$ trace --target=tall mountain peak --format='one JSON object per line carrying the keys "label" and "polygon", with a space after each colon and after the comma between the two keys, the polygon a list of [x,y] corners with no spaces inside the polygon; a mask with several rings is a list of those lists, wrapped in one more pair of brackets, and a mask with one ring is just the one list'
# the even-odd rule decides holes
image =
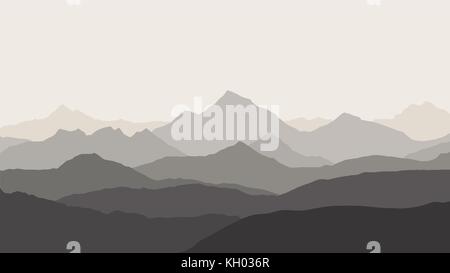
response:
{"label": "tall mountain peak", "polygon": [[236,93],[231,91],[227,91],[216,103],[216,105],[220,106],[233,105],[244,105],[242,106],[252,105],[254,104],[250,99],[243,97]]}

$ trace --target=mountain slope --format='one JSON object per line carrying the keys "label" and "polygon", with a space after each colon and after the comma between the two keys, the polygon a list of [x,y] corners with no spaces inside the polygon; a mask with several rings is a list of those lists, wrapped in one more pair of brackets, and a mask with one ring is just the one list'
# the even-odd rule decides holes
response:
{"label": "mountain slope", "polygon": [[100,129],[107,127],[111,127],[115,129],[120,129],[130,136],[146,129],[152,130],[165,124],[161,122],[157,122],[135,123],[122,120],[108,121],[97,120],[84,114],[79,111],[72,110],[64,106],[60,106],[58,109],[45,118],[26,121],[15,125],[11,125],[0,128],[0,136],[4,136],[27,139],[35,141],[42,141],[54,135],[60,129],[68,131],[81,130],[87,134],[91,134]]}
{"label": "mountain slope", "polygon": [[337,253],[343,252],[358,253],[369,253],[366,249],[367,243],[371,241],[380,241],[382,252],[418,252],[422,253],[431,252],[450,252],[450,240],[448,233],[450,222],[448,215],[450,211],[450,203],[445,204],[432,204],[421,207],[406,209],[386,209],[359,207],[332,207],[306,211],[299,211],[295,212],[283,211],[270,214],[253,216],[243,219],[227,227],[197,244],[190,252],[207,253]]}
{"label": "mountain slope", "polygon": [[93,210],[71,207],[20,193],[8,194],[0,193],[0,219],[2,219],[0,237],[0,252],[40,252],[67,253],[66,244],[71,241],[79,241],[84,252],[181,252],[191,247],[198,241],[232,223],[238,219],[233,217],[219,216],[212,215],[195,218],[149,219],[142,216],[117,212],[110,214],[104,214]]}
{"label": "mountain slope", "polygon": [[[191,141],[187,140],[175,141],[171,135],[171,129],[174,124],[178,120],[183,118],[183,115],[190,115],[190,113],[184,113],[171,123],[159,128],[155,129],[154,132],[157,136],[186,154],[192,156],[203,156],[216,153],[221,150],[236,144],[238,140],[224,140],[220,141],[216,140],[212,141],[202,140]],[[284,165],[299,167],[322,166],[330,163],[327,160],[319,157],[309,157],[300,155],[295,152],[284,143],[282,139],[280,141],[280,145],[277,150],[270,152],[261,151],[261,140],[253,141],[248,139],[241,142],[243,142],[252,146],[256,151],[260,152],[264,155],[276,159]],[[227,106],[257,106],[249,99],[230,91],[228,91],[214,104],[225,112]],[[273,116],[271,117],[278,119],[283,131],[289,132],[293,134],[300,133],[295,129],[290,127],[271,113],[266,110],[261,110],[257,107],[258,111],[262,111],[267,116],[269,112]],[[224,124],[226,124],[226,116],[224,113]],[[249,125],[247,122],[246,127],[247,133],[248,131]],[[205,118],[202,124],[205,124],[207,119]],[[194,118],[190,117],[193,123]],[[226,128],[224,130],[224,135],[225,137]]]}
{"label": "mountain slope", "polygon": [[141,189],[117,188],[64,197],[59,202],[72,206],[89,208],[108,213],[118,211],[141,214],[150,218],[161,217],[194,217],[203,215],[214,214],[237,216],[246,216],[258,212],[259,208],[265,207],[275,200],[275,196],[252,196],[236,190],[213,187],[196,184],[192,184],[155,190]]}
{"label": "mountain slope", "polygon": [[0,169],[44,169],[55,168],[74,157],[80,154],[96,153],[108,160],[112,160],[128,166],[137,166],[146,163],[168,156],[182,156],[183,154],[168,145],[147,130],[137,133],[131,137],[126,136],[119,130],[115,130],[111,128],[104,128],[91,135],[87,135],[80,130],[71,132],[60,130],[52,137],[42,142],[29,142],[14,146],[7,149],[0,155]]}
{"label": "mountain slope", "polygon": [[311,119],[301,118],[297,118],[292,120],[287,121],[287,124],[292,127],[300,131],[304,131],[309,132],[313,131],[321,127],[326,125],[331,122],[331,120],[320,118]]}
{"label": "mountain slope", "polygon": [[293,151],[290,147],[280,140],[278,149],[271,151],[260,151],[262,141],[257,141],[250,144],[250,147],[261,154],[267,157],[272,158],[284,165],[292,168],[299,167],[319,167],[332,164],[331,162],[325,159],[320,157],[308,156],[304,156],[300,154]]}
{"label": "mountain slope", "polygon": [[8,148],[17,145],[27,142],[27,140],[18,139],[6,137],[0,137],[0,153],[7,149]]}
{"label": "mountain slope", "polygon": [[438,157],[442,154],[450,153],[450,142],[445,142],[447,143],[443,143],[421,150],[416,152],[408,155],[407,158],[413,159],[416,160],[425,161],[434,159]]}
{"label": "mountain slope", "polygon": [[166,217],[195,216],[209,214],[219,214],[245,216],[282,210],[302,210],[336,206],[364,206],[386,208],[407,208],[419,206],[433,202],[450,202],[450,170],[411,171],[367,173],[358,175],[341,177],[328,180],[319,180],[301,187],[279,196],[254,196],[242,193],[236,190],[224,189],[201,185],[187,185],[156,190],[118,188],[65,197],[59,201],[69,205],[90,208],[106,212],[119,211],[142,214],[149,217]]}

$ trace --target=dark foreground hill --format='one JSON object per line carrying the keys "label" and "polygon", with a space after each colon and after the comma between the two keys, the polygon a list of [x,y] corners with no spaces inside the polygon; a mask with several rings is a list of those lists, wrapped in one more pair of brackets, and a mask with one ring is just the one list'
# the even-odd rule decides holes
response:
{"label": "dark foreground hill", "polygon": [[190,252],[232,252],[247,253],[251,252],[262,253],[277,253],[310,252],[314,253],[331,252],[367,252],[366,247],[369,241],[378,241],[381,245],[381,252],[450,252],[450,238],[449,234],[450,226],[450,203],[440,204],[434,203],[421,207],[406,209],[386,209],[362,207],[333,207],[304,211],[282,211],[270,214],[253,216],[242,220],[222,230],[202,241],[193,248]]}
{"label": "dark foreground hill", "polygon": [[282,211],[265,215],[252,216],[229,226],[197,244],[190,252],[265,253],[276,253],[311,252],[315,253],[330,252],[367,252],[366,247],[369,241],[378,241],[381,245],[381,252],[450,252],[450,217],[450,203],[441,204],[434,203],[425,206],[407,209],[386,209],[362,207],[333,207],[304,211]]}
{"label": "dark foreground hill", "polygon": [[234,222],[238,218],[212,215],[195,218],[149,219],[139,215],[120,213],[105,214],[88,209],[68,207],[64,205],[20,193],[7,194],[0,192],[0,252],[67,252],[66,246],[69,241],[77,241],[81,243],[83,252],[182,252],[191,247],[200,240]]}

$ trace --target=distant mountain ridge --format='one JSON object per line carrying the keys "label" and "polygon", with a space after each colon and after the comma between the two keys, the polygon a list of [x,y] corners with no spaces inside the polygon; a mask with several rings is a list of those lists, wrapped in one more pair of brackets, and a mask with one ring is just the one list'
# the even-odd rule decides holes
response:
{"label": "distant mountain ridge", "polygon": [[450,169],[450,158],[446,154],[432,161],[422,162],[408,159],[379,156],[371,156],[348,160],[330,166],[303,168],[290,168],[283,165],[274,159],[269,158],[262,155],[243,143],[239,143],[215,154],[207,156],[171,158],[165,158],[136,168],[136,170],[149,177],[156,179],[176,178],[180,177],[213,183],[232,183],[254,188],[259,188],[281,194],[320,179],[330,179],[344,176],[355,175],[367,172],[372,172],[412,170],[423,170]]}
{"label": "distant mountain ridge", "polygon": [[279,196],[251,195],[232,189],[226,189],[196,184],[178,186],[153,190],[143,189],[117,188],[67,196],[58,201],[73,206],[89,208],[105,212],[121,211],[140,214],[150,217],[190,217],[209,214],[221,214],[240,217],[283,210],[308,210],[326,207],[357,206],[384,208],[395,208],[402,209],[420,206],[435,202],[450,202],[450,170],[412,170],[408,171],[367,173],[324,180],[318,180]]}
{"label": "distant mountain ridge", "polygon": [[449,142],[437,144],[437,145],[424,149],[408,155],[407,158],[417,160],[423,161],[432,160],[439,157],[443,154],[450,153],[450,140]]}
{"label": "distant mountain ridge", "polygon": [[312,132],[313,131],[321,127],[326,125],[331,122],[331,120],[322,118],[307,119],[305,118],[298,118],[287,121],[288,125],[300,131]]}
{"label": "distant mountain ridge", "polygon": [[174,148],[165,143],[148,130],[137,133],[131,137],[126,136],[120,129],[104,128],[97,131],[91,135],[87,135],[80,130],[69,132],[70,131],[59,130],[53,137],[41,142],[28,142],[18,145],[10,147],[0,154],[0,169],[48,169],[58,167],[66,161],[71,159],[77,155],[95,153],[106,159],[115,161],[128,166],[137,166],[146,163],[168,156],[183,156],[183,154]]}
{"label": "distant mountain ridge", "polygon": [[87,134],[91,134],[98,130],[108,127],[116,129],[120,129],[126,134],[130,136],[145,129],[152,130],[163,125],[163,122],[146,122],[138,123],[121,120],[109,121],[97,120],[79,111],[72,110],[65,106],[61,106],[46,118],[22,122],[18,124],[6,126],[0,128],[0,136],[5,136],[10,137],[27,139],[35,141],[42,141],[54,135],[59,130],[64,130],[68,131],[81,130]]}
{"label": "distant mountain ridge", "polygon": [[309,156],[304,156],[294,151],[287,145],[283,141],[279,140],[279,146],[277,150],[271,151],[261,151],[260,148],[263,141],[257,141],[250,144],[250,147],[261,154],[265,156],[276,160],[280,163],[288,167],[293,167],[291,168],[300,167],[319,167],[327,165],[332,165],[331,162],[321,157]]}
{"label": "distant mountain ridge", "polygon": [[68,196],[57,201],[67,205],[94,209],[107,213],[118,211],[140,214],[150,218],[169,217],[194,217],[211,214],[215,214],[233,216],[246,216],[254,214],[257,212],[264,212],[268,205],[275,201],[276,196],[258,195],[250,195],[235,189],[230,189],[207,186],[199,184],[191,184],[154,190],[144,189],[116,188],[87,193]]}
{"label": "distant mountain ridge", "polygon": [[423,140],[421,141],[437,139],[445,136],[450,133],[450,113],[447,111],[439,108],[428,102],[418,105],[411,105],[400,114],[391,119],[379,119],[374,121],[403,132],[415,140]]}
{"label": "distant mountain ridge", "polygon": [[[344,113],[336,119],[310,132],[298,131],[279,118],[279,139],[294,152],[302,156],[303,160],[311,157],[320,158],[334,163],[354,158],[376,155],[395,157],[402,157],[415,152],[441,143],[450,142],[450,134],[441,138],[428,141],[415,141],[402,132],[374,122],[364,120],[350,114]],[[176,141],[171,138],[171,127],[181,116],[171,123],[154,130],[155,134],[169,144],[190,156],[201,156],[213,154],[236,143],[238,141]],[[223,109],[227,105],[240,105],[244,106],[255,105],[252,101],[228,90],[215,104]],[[291,162],[292,157],[278,161]],[[247,144],[251,144],[251,141],[243,141]],[[311,166],[311,162],[307,162],[307,166]]]}

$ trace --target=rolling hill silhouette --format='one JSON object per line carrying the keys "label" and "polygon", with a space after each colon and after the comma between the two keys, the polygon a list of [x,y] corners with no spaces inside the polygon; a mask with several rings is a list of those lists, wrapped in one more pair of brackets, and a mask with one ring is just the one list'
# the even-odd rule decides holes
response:
{"label": "rolling hill silhouette", "polygon": [[165,188],[157,190],[139,189],[119,188],[103,190],[89,193],[69,196],[61,199],[59,202],[72,206],[89,208],[108,213],[118,211],[141,214],[150,218],[161,217],[193,217],[211,214],[216,214],[234,216],[247,216],[255,213],[259,211],[261,212],[275,200],[276,196],[253,195],[249,195],[237,190],[220,188],[196,184]]}
{"label": "rolling hill silhouette", "polygon": [[405,209],[386,209],[362,207],[331,207],[305,211],[282,211],[269,214],[252,216],[241,220],[227,227],[197,244],[190,252],[207,253],[356,253],[368,253],[366,246],[369,241],[380,241],[382,252],[400,252],[404,253],[417,252],[423,253],[434,252],[450,252],[450,238],[448,234],[450,223],[448,216],[450,212],[450,203],[440,204],[435,203],[420,207]]}
{"label": "rolling hill silhouette", "polygon": [[138,215],[115,212],[111,214],[104,214],[93,210],[70,207],[54,202],[41,199],[21,193],[6,194],[0,192],[0,219],[2,219],[0,237],[0,252],[43,252],[62,253],[68,252],[65,245],[70,241],[77,241],[81,243],[83,252],[134,252],[156,252],[160,253],[171,252],[181,252],[193,246],[196,242],[236,221],[235,217],[211,215],[194,218],[150,219]]}
{"label": "rolling hill silhouette", "polygon": [[52,137],[42,142],[29,142],[14,146],[9,148],[0,154],[0,169],[44,169],[55,168],[74,157],[80,154],[96,153],[106,159],[115,161],[128,166],[136,166],[150,162],[168,156],[183,156],[183,154],[165,143],[147,130],[137,133],[131,137],[126,136],[119,129],[115,130],[111,128],[104,128],[91,135],[87,135],[80,130],[70,132],[68,131],[60,130]]}
{"label": "rolling hill silhouette", "polygon": [[4,136],[27,139],[35,141],[42,141],[54,135],[59,130],[73,131],[78,130],[91,134],[98,130],[108,127],[111,127],[115,129],[120,129],[128,135],[132,135],[146,129],[152,130],[165,124],[162,122],[148,122],[138,123],[121,120],[109,121],[97,120],[79,111],[69,109],[65,106],[61,106],[57,109],[46,118],[27,121],[14,125],[5,126],[0,128],[0,136]]}
{"label": "rolling hill silhouette", "polygon": [[301,132],[300,134],[290,135],[281,131],[281,139],[294,150],[299,153],[305,155],[313,155],[322,157],[335,162],[356,158],[374,155],[388,156],[393,157],[403,157],[413,152],[442,143],[449,141],[450,136],[435,140],[429,141],[414,141],[405,134],[385,126],[372,122],[363,120],[349,114],[341,114],[337,119],[326,125],[312,132]]}

